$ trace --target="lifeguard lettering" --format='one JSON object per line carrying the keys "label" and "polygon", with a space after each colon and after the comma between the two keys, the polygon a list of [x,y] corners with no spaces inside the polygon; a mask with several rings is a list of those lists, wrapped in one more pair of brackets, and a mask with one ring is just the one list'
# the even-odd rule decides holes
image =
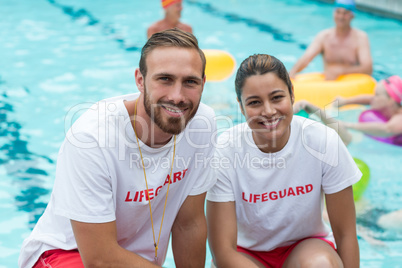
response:
{"label": "lifeguard lettering", "polygon": [[132,191],[128,191],[126,195],[125,202],[140,202],[147,201],[151,200],[158,195],[162,188],[164,186],[170,182],[171,184],[175,183],[184,179],[186,173],[188,169],[185,169],[185,170],[173,173],[172,178],[173,176],[173,180],[171,179],[169,173],[167,176],[163,185],[158,186],[156,189],[151,188],[147,190],[147,189],[142,190],[133,192]]}
{"label": "lifeguard lettering", "polygon": [[281,199],[286,197],[293,196],[297,196],[306,194],[312,191],[313,189],[313,184],[309,184],[304,186],[291,187],[278,191],[264,192],[266,193],[258,194],[248,193],[242,192],[242,197],[243,201],[250,203],[265,202],[271,200],[276,200],[279,198]]}

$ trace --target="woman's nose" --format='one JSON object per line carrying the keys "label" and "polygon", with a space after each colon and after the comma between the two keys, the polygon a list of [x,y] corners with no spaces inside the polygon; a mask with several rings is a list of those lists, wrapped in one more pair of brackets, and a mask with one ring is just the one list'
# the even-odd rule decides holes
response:
{"label": "woman's nose", "polygon": [[275,109],[274,105],[273,105],[269,102],[265,102],[264,105],[262,113],[262,115],[269,116],[269,117],[276,113],[276,109]]}

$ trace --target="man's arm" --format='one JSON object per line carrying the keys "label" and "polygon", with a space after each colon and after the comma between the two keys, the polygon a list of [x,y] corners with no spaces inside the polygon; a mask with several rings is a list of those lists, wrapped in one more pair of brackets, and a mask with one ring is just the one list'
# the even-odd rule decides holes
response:
{"label": "man's arm", "polygon": [[352,186],[351,186],[337,193],[331,194],[326,194],[326,204],[331,227],[333,231],[338,253],[342,261],[345,268],[355,268],[359,267],[359,249],[356,231],[356,218]]}
{"label": "man's arm", "polygon": [[205,193],[194,196],[188,196],[182,205],[177,215],[172,228],[172,246],[175,263],[177,268],[205,267],[207,229],[204,209],[205,201]]}
{"label": "man's arm", "polygon": [[302,56],[296,63],[289,72],[289,74],[291,78],[295,78],[296,74],[304,69],[318,54],[322,53],[323,49],[323,41],[327,31],[326,29],[318,34]]}
{"label": "man's arm", "polygon": [[373,70],[373,66],[371,54],[370,49],[369,39],[366,33],[361,31],[360,33],[359,31],[359,44],[358,57],[360,70],[359,68],[358,73],[364,73],[370,75],[371,75]]}
{"label": "man's arm", "polygon": [[145,259],[119,246],[117,242],[117,233],[115,221],[104,223],[85,223],[71,220],[71,222],[74,234],[83,263],[85,267],[107,267],[126,268],[130,267],[147,268],[159,267]]}
{"label": "man's arm", "polygon": [[207,201],[208,239],[214,262],[218,268],[241,268],[245,267],[254,268],[264,267],[261,263],[247,255],[237,252],[237,223],[235,207],[235,202],[217,202]]}

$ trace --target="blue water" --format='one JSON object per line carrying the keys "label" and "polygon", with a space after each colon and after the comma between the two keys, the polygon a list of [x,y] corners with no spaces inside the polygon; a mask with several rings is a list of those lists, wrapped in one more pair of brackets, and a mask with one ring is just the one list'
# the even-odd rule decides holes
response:
{"label": "blue water", "polygon": [[[47,204],[53,183],[58,149],[69,126],[91,103],[104,98],[137,91],[133,77],[134,70],[138,65],[140,49],[146,40],[146,29],[153,21],[162,17],[159,1],[107,0],[92,1],[64,0],[2,0],[0,7],[0,156],[0,267],[15,267],[22,241],[28,235]],[[256,0],[250,1],[228,0],[188,0],[184,1],[183,20],[192,25],[201,47],[225,50],[231,53],[238,63],[251,54],[258,53],[268,53],[279,57],[289,69],[302,53],[318,31],[332,26],[332,6],[314,1],[302,0]],[[361,159],[370,167],[371,179],[369,187],[363,195],[364,209],[359,210],[358,223],[362,267],[402,267],[402,234],[381,229],[376,223],[376,219],[384,213],[402,208],[402,187],[401,178],[402,148],[377,142],[357,133],[353,133],[355,142],[348,147],[352,155]],[[357,11],[353,25],[366,31],[369,35],[374,63],[374,78],[380,79],[393,74],[402,75],[402,22],[379,17]],[[218,128],[222,130],[243,120],[236,105],[232,76],[224,82],[207,83],[202,100],[214,108],[218,116],[229,116],[233,121],[218,120]],[[340,112],[341,119],[355,121],[360,110],[349,110]],[[306,72],[321,70],[322,64],[318,57],[306,68]],[[164,267],[175,267],[170,253]],[[208,251],[207,268],[211,259]]]}

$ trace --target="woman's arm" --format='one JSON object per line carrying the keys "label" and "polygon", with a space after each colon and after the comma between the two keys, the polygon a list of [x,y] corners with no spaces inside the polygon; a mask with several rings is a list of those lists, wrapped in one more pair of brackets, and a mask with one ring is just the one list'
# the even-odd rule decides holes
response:
{"label": "woman's arm", "polygon": [[323,124],[335,130],[338,134],[342,140],[345,145],[347,145],[352,141],[352,137],[351,135],[346,128],[344,123],[330,116],[322,109],[305,100],[297,101],[294,105],[294,113],[296,113],[300,111],[300,110],[304,110],[309,114],[317,114],[320,118]]}
{"label": "woman's arm", "polygon": [[389,137],[396,136],[402,134],[402,114],[398,114],[393,116],[390,120],[385,123],[373,122],[351,123],[344,122],[345,128],[353,129],[364,133],[370,135],[380,137]]}
{"label": "woman's arm", "polygon": [[340,97],[337,97],[333,103],[334,107],[341,107],[345,105],[357,104],[364,105],[370,105],[371,102],[374,96],[375,95],[366,94],[363,94],[359,95],[347,98]]}
{"label": "woman's arm", "polygon": [[217,202],[207,201],[207,212],[208,234],[208,240],[215,265],[219,268],[241,268],[245,267],[254,268],[265,267],[260,263],[247,255],[237,252],[237,223],[235,207],[235,202]]}
{"label": "woman's arm", "polygon": [[331,227],[333,231],[337,247],[337,251],[343,263],[345,268],[355,268],[359,267],[360,258],[359,255],[359,248],[356,230],[356,219],[354,202],[353,197],[353,190],[351,185],[345,189],[339,192],[332,194],[326,194],[326,204]]}

